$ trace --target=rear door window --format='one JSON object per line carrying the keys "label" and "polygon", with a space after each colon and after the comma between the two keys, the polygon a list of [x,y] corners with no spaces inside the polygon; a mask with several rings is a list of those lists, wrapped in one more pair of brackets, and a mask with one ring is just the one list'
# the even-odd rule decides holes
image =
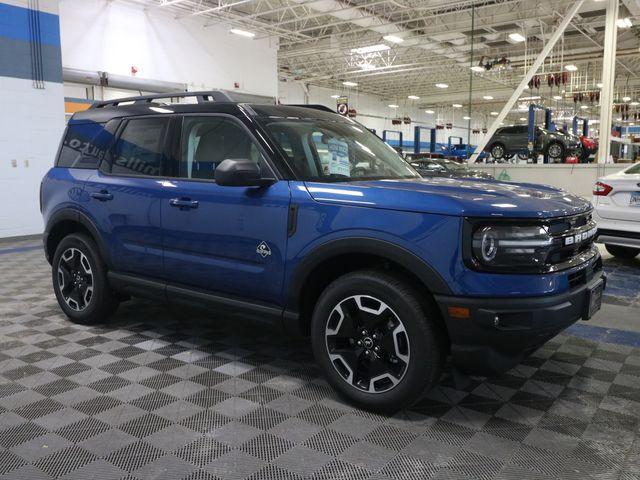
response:
{"label": "rear door window", "polygon": [[111,173],[118,175],[129,175],[158,176],[162,175],[164,160],[164,153],[169,122],[167,118],[144,118],[132,119],[128,121],[116,142],[113,151],[113,158],[111,166]]}

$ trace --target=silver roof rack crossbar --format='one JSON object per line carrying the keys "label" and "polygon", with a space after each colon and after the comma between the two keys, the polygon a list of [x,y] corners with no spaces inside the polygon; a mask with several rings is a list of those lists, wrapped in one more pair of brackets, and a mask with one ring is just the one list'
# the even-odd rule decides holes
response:
{"label": "silver roof rack crossbar", "polygon": [[155,100],[159,99],[182,98],[196,98],[197,103],[216,102],[234,102],[235,100],[226,92],[219,90],[213,90],[209,91],[187,92],[174,92],[128,97],[105,101],[96,101],[89,107],[93,109],[97,108],[116,107],[125,103],[129,104],[132,103],[136,104],[151,103]]}

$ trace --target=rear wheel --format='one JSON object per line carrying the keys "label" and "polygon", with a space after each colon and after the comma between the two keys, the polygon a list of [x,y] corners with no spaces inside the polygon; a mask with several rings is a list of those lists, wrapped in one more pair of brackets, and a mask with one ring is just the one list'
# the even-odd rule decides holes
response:
{"label": "rear wheel", "polygon": [[564,157],[564,149],[563,145],[558,142],[552,142],[547,148],[547,155],[555,161],[562,160]]}
{"label": "rear wheel", "polygon": [[442,332],[436,322],[437,311],[421,300],[422,296],[400,277],[379,271],[358,271],[343,276],[331,283],[321,295],[316,305],[312,320],[312,346],[315,357],[330,383],[340,394],[361,407],[384,412],[395,411],[415,403],[439,378],[444,363],[445,351]]}
{"label": "rear wheel", "polygon": [[606,250],[612,255],[617,258],[624,259],[632,259],[636,257],[640,252],[640,248],[635,248],[616,245],[609,244],[605,244]]}
{"label": "rear wheel", "polygon": [[73,233],[62,239],[57,247],[52,260],[52,276],[54,291],[59,304],[66,315],[74,322],[82,324],[94,324],[102,322],[112,315],[118,305],[117,297],[108,284],[106,274],[106,268],[95,244],[87,235],[79,233]]}

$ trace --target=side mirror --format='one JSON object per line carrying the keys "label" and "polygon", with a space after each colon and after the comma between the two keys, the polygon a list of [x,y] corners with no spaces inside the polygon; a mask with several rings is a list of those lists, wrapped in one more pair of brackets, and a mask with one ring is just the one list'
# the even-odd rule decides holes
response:
{"label": "side mirror", "polygon": [[247,187],[256,186],[265,186],[275,182],[275,179],[269,178],[266,179],[262,177],[259,164],[254,161],[247,159],[226,159],[220,163],[215,170],[214,177],[216,184],[223,186],[243,186]]}

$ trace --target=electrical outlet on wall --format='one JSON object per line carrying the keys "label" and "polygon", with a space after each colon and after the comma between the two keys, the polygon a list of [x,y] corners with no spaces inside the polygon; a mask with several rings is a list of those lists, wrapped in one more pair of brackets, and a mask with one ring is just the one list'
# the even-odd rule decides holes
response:
{"label": "electrical outlet on wall", "polygon": [[12,159],[11,162],[11,166],[14,168],[18,167],[17,166],[17,161],[16,159]]}

